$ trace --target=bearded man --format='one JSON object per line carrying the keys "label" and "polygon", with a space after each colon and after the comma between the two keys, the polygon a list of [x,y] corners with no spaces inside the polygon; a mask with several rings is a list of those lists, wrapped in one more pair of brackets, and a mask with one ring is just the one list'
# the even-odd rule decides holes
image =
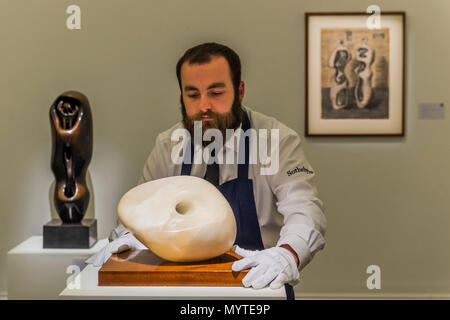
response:
{"label": "bearded man", "polygon": [[[312,181],[315,173],[305,157],[298,134],[274,118],[261,114],[242,104],[246,87],[241,79],[241,65],[239,56],[229,47],[215,43],[204,43],[187,50],[177,63],[176,70],[180,92],[182,120],[169,129],[159,134],[154,147],[145,164],[139,184],[161,178],[180,175],[191,175],[207,179],[219,189],[232,207],[237,223],[237,233],[234,251],[244,258],[233,263],[232,270],[237,271],[252,268],[242,281],[245,287],[262,288],[268,286],[279,289],[284,284],[288,300],[294,298],[293,285],[298,283],[299,273],[325,245],[324,237],[326,225],[322,202],[317,195],[317,190]],[[177,162],[172,159],[172,151],[178,142],[171,137],[176,129],[185,129],[193,138],[196,124],[201,124],[204,133],[209,129],[218,129],[226,137],[226,131],[231,129],[235,133],[225,138],[219,148],[208,149],[214,142],[202,140],[202,148],[197,148],[191,143],[193,157],[196,150],[203,152],[205,148],[213,161],[197,163],[190,161]],[[226,142],[241,135],[251,129],[276,132],[278,136],[276,152],[279,165],[274,172],[262,174],[265,165],[262,161],[250,163],[248,154],[255,151],[248,138],[238,149]],[[101,266],[114,253],[133,248],[145,248],[120,222],[110,235],[110,243],[89,261]],[[227,163],[217,161],[218,152],[235,153],[237,157],[246,160]]]}

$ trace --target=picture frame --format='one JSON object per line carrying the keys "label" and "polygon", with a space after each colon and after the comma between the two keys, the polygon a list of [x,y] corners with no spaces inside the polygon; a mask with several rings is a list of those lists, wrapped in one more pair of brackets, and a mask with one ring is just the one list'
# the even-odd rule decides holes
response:
{"label": "picture frame", "polygon": [[372,15],[363,12],[305,12],[305,136],[404,136],[405,124],[405,12],[381,12],[375,29],[368,22]]}

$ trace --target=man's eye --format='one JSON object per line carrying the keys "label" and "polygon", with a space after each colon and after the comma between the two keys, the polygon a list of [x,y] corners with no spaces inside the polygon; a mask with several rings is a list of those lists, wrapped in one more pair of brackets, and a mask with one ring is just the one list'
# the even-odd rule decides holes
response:
{"label": "man's eye", "polygon": [[197,98],[198,96],[198,94],[189,94],[188,97],[191,98]]}
{"label": "man's eye", "polygon": [[224,93],[222,92],[212,92],[210,93],[214,96],[218,96]]}

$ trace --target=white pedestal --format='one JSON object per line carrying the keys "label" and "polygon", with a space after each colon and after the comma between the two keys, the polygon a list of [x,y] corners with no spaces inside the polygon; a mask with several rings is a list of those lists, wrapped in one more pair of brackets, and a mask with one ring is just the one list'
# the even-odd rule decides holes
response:
{"label": "white pedestal", "polygon": [[[9,251],[7,255],[7,277],[8,299],[59,299],[59,294],[66,286],[69,277],[73,277],[77,264],[80,269],[84,269],[84,260],[99,251],[108,243],[107,239],[99,240],[91,249],[43,249],[43,236],[33,236]],[[69,268],[72,264],[75,267]]]}
{"label": "white pedestal", "polygon": [[252,288],[236,287],[204,287],[194,286],[190,287],[184,286],[98,286],[98,272],[100,268],[89,264],[81,273],[77,275],[69,286],[61,292],[60,297],[64,299],[149,299],[223,299],[227,300],[244,299],[278,299],[286,300],[286,294],[284,286],[279,289],[273,290],[268,287],[257,290]]}

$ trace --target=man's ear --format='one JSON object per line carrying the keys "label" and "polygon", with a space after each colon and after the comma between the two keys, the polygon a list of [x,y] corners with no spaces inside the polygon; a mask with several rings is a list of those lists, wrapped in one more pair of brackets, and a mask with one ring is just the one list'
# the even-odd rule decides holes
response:
{"label": "man's ear", "polygon": [[239,85],[239,98],[240,102],[242,102],[245,92],[245,85],[243,81],[241,81]]}

